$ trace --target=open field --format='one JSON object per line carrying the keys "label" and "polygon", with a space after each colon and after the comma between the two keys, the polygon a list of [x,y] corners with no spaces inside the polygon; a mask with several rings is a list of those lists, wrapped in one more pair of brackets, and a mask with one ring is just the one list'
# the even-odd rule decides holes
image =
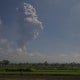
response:
{"label": "open field", "polygon": [[80,80],[80,64],[10,64],[6,65],[2,64],[0,66],[0,80]]}
{"label": "open field", "polygon": [[18,72],[14,71],[16,72],[0,72],[0,75],[46,75],[44,74],[51,75],[76,75],[74,76],[79,75],[80,75],[80,71],[74,71],[70,70],[72,71],[66,70],[68,71],[64,70],[55,70],[51,71],[41,71],[29,72],[20,72],[22,71]]}
{"label": "open field", "polygon": [[80,75],[80,64],[10,64],[6,65],[2,64],[4,65],[0,65],[0,74],[6,75],[4,74],[10,74],[8,75],[13,74],[14,75],[15,74],[22,75],[23,73],[23,75],[27,74],[25,75],[30,74],[49,74],[47,75],[52,74],[60,74],[73,75]]}

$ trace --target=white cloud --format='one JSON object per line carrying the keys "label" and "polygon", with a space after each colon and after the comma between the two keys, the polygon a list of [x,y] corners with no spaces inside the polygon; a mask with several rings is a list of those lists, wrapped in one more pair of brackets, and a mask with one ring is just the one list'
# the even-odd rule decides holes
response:
{"label": "white cloud", "polygon": [[0,60],[7,59],[11,61],[12,62],[43,62],[48,61],[49,63],[53,63],[60,62],[58,63],[71,62],[80,62],[80,55],[78,51],[69,51],[69,54],[64,54],[66,53],[61,54],[63,53],[52,55],[51,55],[43,53],[35,52],[36,53],[32,52],[34,53],[30,53],[27,51],[25,46],[21,48],[17,48],[13,46],[10,46],[13,44],[11,43],[6,40],[3,40],[3,38],[0,42],[1,45],[2,43],[2,46],[0,46]]}
{"label": "white cloud", "polygon": [[[0,17],[0,57],[1,61],[3,59],[7,59],[13,62],[22,62],[31,61],[35,62],[37,60],[35,59],[40,60],[42,59],[38,59],[41,57],[39,56],[38,55],[33,53],[29,53],[27,52],[26,43],[30,40],[36,39],[39,34],[39,32],[43,30],[42,22],[38,20],[38,16],[36,12],[36,9],[30,4],[26,3],[22,3],[17,9],[16,7],[17,12],[16,17],[17,15],[17,21],[15,16],[16,24],[17,25],[13,26],[10,27],[6,25],[2,25],[2,21]],[[10,30],[13,29],[12,31]]]}
{"label": "white cloud", "polygon": [[[36,39],[40,32],[41,31],[43,30],[42,22],[38,19],[38,14],[37,16],[36,9],[30,4],[26,3],[22,3],[18,8],[15,9],[17,10],[16,17],[15,18],[16,22],[15,26],[12,26],[10,27],[6,25],[3,26],[2,23],[1,17],[0,20],[0,39],[9,40],[7,41],[13,42],[18,45],[16,46],[18,47],[22,47],[26,45],[28,41],[30,41],[34,39]],[[16,19],[17,16],[17,21]]]}
{"label": "white cloud", "polygon": [[17,33],[19,38],[17,41],[18,45],[20,46],[24,45],[27,41],[34,39],[38,36],[40,31],[43,30],[42,22],[38,20],[38,17],[36,13],[36,9],[31,5],[27,3],[23,3],[17,10],[17,15],[18,23],[19,27],[18,25],[19,28]]}

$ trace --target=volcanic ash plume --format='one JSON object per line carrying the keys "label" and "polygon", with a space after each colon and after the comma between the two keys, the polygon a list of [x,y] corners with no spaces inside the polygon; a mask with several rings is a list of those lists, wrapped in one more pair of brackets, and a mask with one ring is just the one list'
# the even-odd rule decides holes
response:
{"label": "volcanic ash plume", "polygon": [[[15,10],[17,10],[16,14],[17,13],[15,18],[14,18],[16,22],[14,27],[14,22],[11,23],[11,25],[4,24],[4,19],[3,21],[0,17],[0,59],[8,59],[12,60],[12,57],[14,62],[14,58],[16,60],[19,60],[17,59],[24,61],[25,59],[25,62],[27,57],[28,59],[31,55],[29,54],[31,53],[27,54],[28,52],[27,53],[26,42],[27,44],[29,40],[30,41],[36,39],[40,32],[41,31],[43,30],[42,21],[41,23],[38,19],[38,16],[37,16],[35,8],[33,8],[33,6],[27,3],[23,3],[22,5]],[[12,21],[14,21],[13,18]],[[15,55],[19,54],[18,55],[18,56]]]}
{"label": "volcanic ash plume", "polygon": [[18,36],[17,42],[18,46],[22,47],[20,46],[24,46],[24,44],[25,44],[29,41],[34,39],[38,36],[40,31],[43,30],[42,21],[41,23],[38,19],[38,16],[37,16],[35,8],[33,8],[33,6],[27,3],[23,3],[18,9],[17,7],[17,16],[18,30],[17,32]]}
{"label": "volcanic ash plume", "polygon": [[40,31],[43,30],[42,21],[41,23],[38,19],[38,16],[37,16],[35,8],[33,8],[33,6],[27,3],[25,3],[21,4],[16,10],[17,10],[15,21],[16,19],[16,23],[14,27],[13,25],[15,24],[12,22],[12,26],[10,25],[4,25],[3,27],[2,22],[1,18],[0,20],[0,39],[4,39],[10,42],[13,42],[15,44],[16,42],[17,46],[17,47],[21,48],[25,46],[27,42],[31,40],[36,39],[39,34]]}

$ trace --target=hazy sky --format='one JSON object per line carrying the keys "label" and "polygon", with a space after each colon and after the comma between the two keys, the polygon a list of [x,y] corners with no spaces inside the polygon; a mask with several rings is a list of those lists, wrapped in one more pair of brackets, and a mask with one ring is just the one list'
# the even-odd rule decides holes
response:
{"label": "hazy sky", "polygon": [[[1,54],[0,55],[1,59],[8,59],[14,61],[27,61],[34,62],[38,61],[39,62],[47,60],[49,62],[80,62],[80,0],[0,0],[0,23],[1,27],[0,38],[1,49],[0,49]],[[38,23],[40,27],[42,26],[44,29],[43,28],[41,32],[40,30],[39,36],[34,40],[32,36],[29,32],[33,30],[28,28],[27,29],[27,30],[20,33],[21,34],[17,33],[15,35],[14,31],[17,29],[22,29],[25,27],[21,27],[17,28],[15,27],[21,24],[16,24],[17,13],[18,7],[19,9],[24,2],[29,3],[36,11],[36,15],[38,19],[33,22],[36,24]],[[16,48],[2,47],[7,45],[9,44],[10,45],[15,44],[15,45],[19,44],[18,47],[14,46]],[[20,45],[21,41],[22,43],[26,44],[26,49],[28,50],[23,51],[21,46],[20,48],[21,43]],[[28,32],[30,37],[21,37],[24,36],[28,36]],[[27,43],[28,44],[24,43],[24,39],[25,39]],[[16,51],[17,50],[18,50],[22,53],[16,52]],[[5,50],[5,48],[8,48],[8,51]],[[7,39],[4,41],[2,41],[2,39]],[[10,43],[10,41],[13,42],[15,43]],[[17,38],[19,34],[19,39]],[[22,21],[21,19],[21,23],[23,23]],[[38,35],[37,31],[36,34],[37,35]],[[19,54],[16,56],[17,53]],[[11,58],[12,56],[13,58],[13,59]],[[37,23],[35,23],[36,21]],[[28,39],[28,43],[27,41]],[[14,50],[15,48],[15,51]]]}

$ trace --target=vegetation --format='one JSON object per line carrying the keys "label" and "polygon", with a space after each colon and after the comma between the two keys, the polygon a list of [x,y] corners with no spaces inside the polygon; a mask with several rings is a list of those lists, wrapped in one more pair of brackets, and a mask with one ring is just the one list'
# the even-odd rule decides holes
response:
{"label": "vegetation", "polygon": [[11,61],[5,60],[1,61],[0,62],[0,74],[69,74],[80,75],[80,64],[78,63],[69,63],[61,64],[57,63],[49,64],[45,61],[44,63],[27,63],[13,64],[9,62]]}

